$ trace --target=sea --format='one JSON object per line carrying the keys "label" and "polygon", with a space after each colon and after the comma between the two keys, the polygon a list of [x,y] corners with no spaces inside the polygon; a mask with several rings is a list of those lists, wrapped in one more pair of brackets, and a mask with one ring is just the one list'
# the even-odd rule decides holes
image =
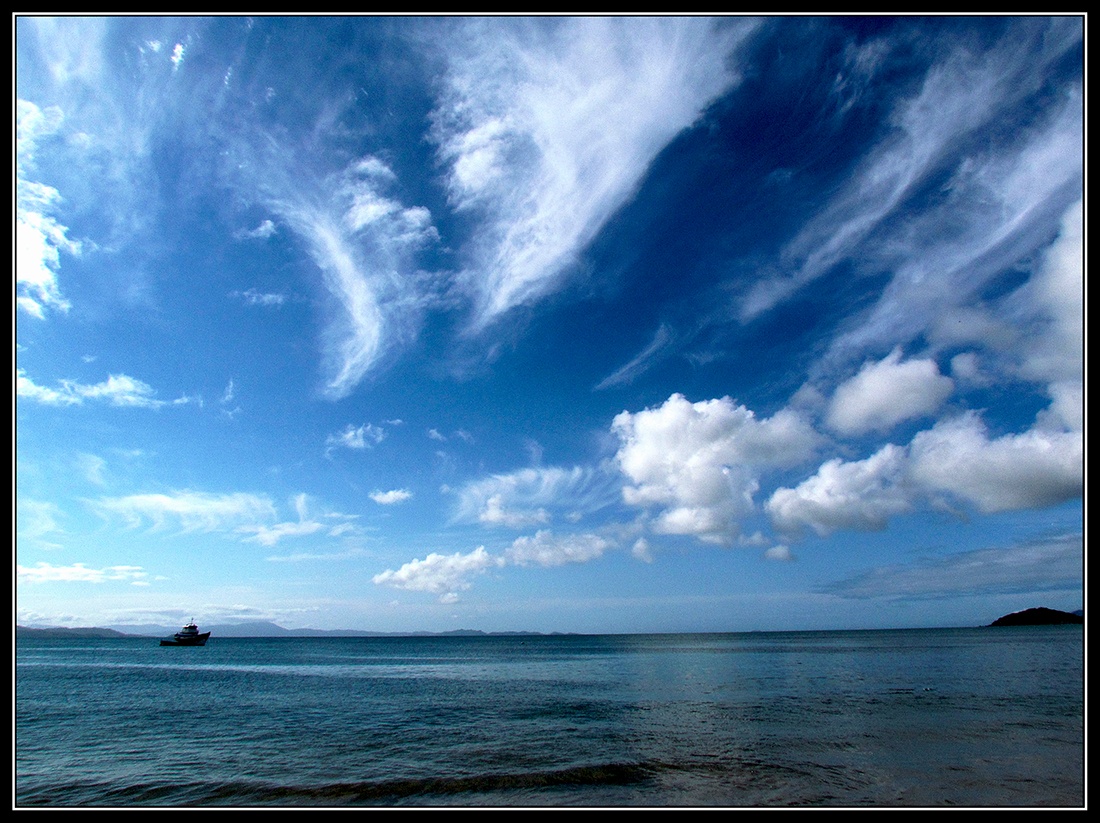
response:
{"label": "sea", "polygon": [[204,648],[160,647],[156,638],[67,639],[18,637],[15,646],[15,807],[583,807],[587,808],[840,807],[1085,807],[1084,638],[1082,625],[989,628],[693,634],[251,638],[212,637]]}

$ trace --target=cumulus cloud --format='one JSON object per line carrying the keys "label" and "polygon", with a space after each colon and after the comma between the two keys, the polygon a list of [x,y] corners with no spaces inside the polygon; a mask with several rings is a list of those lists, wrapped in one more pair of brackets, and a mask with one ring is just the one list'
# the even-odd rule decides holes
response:
{"label": "cumulus cloud", "polygon": [[884,360],[866,363],[857,374],[836,389],[828,409],[827,423],[833,430],[846,435],[860,434],[870,431],[886,431],[901,421],[933,414],[953,391],[954,381],[940,374],[935,361],[930,359],[901,360],[902,351],[898,346]]}
{"label": "cumulus cloud", "polygon": [[912,475],[915,481],[932,490],[945,491],[978,507],[981,511],[992,512],[1051,506],[1077,498],[1083,493],[1084,475],[1083,433],[1034,429],[1023,433],[990,439],[984,425],[976,415],[968,414],[959,418],[940,423],[931,430],[919,433],[911,442]]}
{"label": "cumulus cloud", "polygon": [[807,526],[823,536],[840,529],[882,529],[891,517],[911,511],[920,505],[944,499],[962,501],[985,513],[1048,507],[1079,498],[1083,494],[1084,456],[1082,432],[1035,427],[1027,431],[991,439],[979,416],[970,413],[942,422],[916,435],[907,448],[889,444],[865,460],[846,462],[837,457],[822,464],[817,473],[794,488],[778,488],[765,505],[775,527],[785,533],[796,533]]}
{"label": "cumulus cloud", "polygon": [[62,202],[61,193],[55,188],[32,180],[35,150],[39,142],[53,135],[60,129],[64,116],[60,108],[53,106],[42,109],[29,101],[19,100],[17,104],[17,162],[15,252],[16,305],[30,315],[44,319],[48,310],[67,312],[72,306],[62,294],[58,280],[62,254],[79,255],[83,244],[68,237],[68,228],[59,222],[58,215]]}
{"label": "cumulus cloud", "polygon": [[780,544],[772,546],[765,550],[764,555],[765,559],[780,562],[788,562],[793,561],[794,557],[789,546],[784,544]]}
{"label": "cumulus cloud", "polygon": [[101,568],[88,568],[84,563],[77,563],[66,566],[55,565],[40,561],[34,566],[17,565],[17,579],[22,583],[80,582],[100,584],[106,582],[125,581],[137,586],[147,583],[148,574],[139,566],[118,565]]}
{"label": "cumulus cloud", "polygon": [[59,406],[80,405],[86,400],[104,402],[117,407],[148,408],[154,409],[172,405],[179,405],[193,402],[192,398],[182,397],[172,401],[156,400],[155,390],[144,382],[126,375],[110,375],[107,380],[97,384],[85,384],[75,381],[65,380],[59,381],[59,388],[55,389],[39,386],[30,379],[23,369],[18,369],[16,379],[16,395],[42,404]]}
{"label": "cumulus cloud", "polygon": [[636,413],[624,412],[615,417],[612,428],[621,444],[616,456],[620,469],[634,484],[623,488],[623,499],[629,505],[660,510],[653,527],[660,533],[692,535],[703,541],[729,545],[739,532],[738,520],[753,510],[753,496],[759,488],[758,474],[765,469],[798,464],[811,456],[820,439],[809,424],[791,410],[782,410],[769,419],[758,420],[753,412],[727,398],[692,403],[675,393],[662,406]]}
{"label": "cumulus cloud", "polygon": [[469,577],[483,573],[502,564],[502,559],[491,556],[482,546],[467,554],[456,553],[449,556],[431,552],[423,560],[415,559],[394,570],[387,570],[373,577],[373,583],[411,591],[423,591],[440,595],[443,602],[454,602],[457,598],[457,592],[470,588]]}
{"label": "cumulus cloud", "polygon": [[412,493],[406,489],[395,489],[387,491],[374,491],[369,495],[372,500],[381,505],[392,505],[404,502],[408,500],[412,497]]}
{"label": "cumulus cloud", "polygon": [[596,534],[574,534],[558,536],[547,530],[540,530],[532,537],[525,536],[516,539],[505,553],[505,560],[512,565],[550,567],[563,565],[569,563],[584,563],[600,557],[612,544],[606,539]]}
{"label": "cumulus cloud", "polygon": [[577,17],[548,20],[468,20],[444,46],[448,70],[433,120],[439,156],[446,165],[448,192],[453,206],[482,218],[478,239],[464,250],[469,266],[463,283],[475,300],[475,327],[483,327],[513,307],[534,302],[559,287],[564,274],[613,213],[628,201],[654,157],[677,133],[693,124],[707,105],[737,82],[729,61],[734,46],[758,24],[750,20],[716,21],[704,18],[633,18]]}
{"label": "cumulus cloud", "polygon": [[1059,235],[1045,252],[1037,272],[1010,302],[1012,311],[1033,319],[1021,345],[1023,351],[1020,372],[1025,378],[1048,384],[1050,393],[1070,426],[1080,430],[1079,418],[1083,413],[1083,403],[1077,404],[1075,411],[1065,405],[1066,397],[1083,392],[1084,354],[1084,273],[1083,202],[1077,201],[1063,216]]}
{"label": "cumulus cloud", "polygon": [[777,528],[783,533],[796,533],[807,526],[823,536],[842,529],[872,530],[884,528],[891,516],[911,511],[912,492],[907,481],[907,461],[905,450],[889,444],[866,460],[850,462],[835,458],[823,463],[817,473],[794,488],[778,488],[767,501],[766,508]]}

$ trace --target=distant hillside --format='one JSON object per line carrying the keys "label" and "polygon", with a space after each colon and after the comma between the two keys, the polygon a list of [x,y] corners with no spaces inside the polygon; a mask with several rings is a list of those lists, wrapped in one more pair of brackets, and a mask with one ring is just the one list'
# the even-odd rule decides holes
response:
{"label": "distant hillside", "polygon": [[1057,625],[1074,624],[1084,624],[1083,612],[1079,614],[1054,610],[1042,607],[1037,607],[1009,614],[997,619],[989,625],[994,627],[1005,626]]}
{"label": "distant hillside", "polygon": [[90,627],[86,628],[37,628],[27,627],[16,625],[16,636],[56,637],[103,638],[135,636],[110,629]]}

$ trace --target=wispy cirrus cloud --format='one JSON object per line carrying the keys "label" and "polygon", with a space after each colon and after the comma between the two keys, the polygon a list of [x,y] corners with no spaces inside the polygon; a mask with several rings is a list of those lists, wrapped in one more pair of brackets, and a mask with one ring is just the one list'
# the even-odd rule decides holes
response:
{"label": "wispy cirrus cloud", "polygon": [[[1035,240],[1036,230],[1051,223],[1073,197],[1066,187],[1080,181],[1082,169],[1080,102],[1071,101],[1049,122],[1021,123],[1003,141],[974,147],[967,142],[978,129],[1009,114],[1011,108],[1038,90],[1044,67],[1060,59],[1080,41],[1080,27],[1072,20],[1035,19],[1032,25],[1014,28],[1005,38],[980,53],[948,39],[933,60],[918,92],[897,104],[891,119],[893,130],[872,150],[832,200],[782,249],[782,273],[757,280],[740,307],[741,319],[746,322],[773,308],[850,256],[858,247],[861,260],[889,267],[900,259],[908,261],[893,278],[892,288],[919,298],[917,290],[956,301],[968,293],[960,283],[976,284],[996,273],[996,250]],[[954,166],[950,195],[940,206],[928,205],[913,217],[908,216],[919,186]],[[904,305],[910,322],[931,320],[927,313],[913,311],[925,301],[893,301],[888,293],[875,313]],[[853,336],[869,336],[879,325],[863,322]],[[915,243],[923,246],[921,254],[898,254]]]}
{"label": "wispy cirrus cloud", "polygon": [[315,145],[303,145],[281,132],[272,132],[245,144],[227,135],[241,161],[237,170],[246,185],[306,248],[315,265],[321,285],[331,300],[320,342],[325,373],[324,394],[335,400],[350,394],[387,353],[416,335],[420,312],[436,299],[429,279],[417,266],[417,253],[440,238],[427,208],[404,205],[395,195],[396,175],[383,160],[367,154],[332,172],[315,158],[303,161],[302,154],[318,151]]}
{"label": "wispy cirrus cloud", "polygon": [[551,466],[526,468],[509,473],[491,475],[470,482],[455,491],[458,497],[455,521],[513,528],[522,528],[550,523],[555,514],[573,517],[602,508],[614,500],[614,477],[597,468],[585,467],[564,468]]}
{"label": "wispy cirrus cloud", "polygon": [[267,496],[247,493],[216,494],[186,490],[169,493],[151,493],[99,498],[88,502],[93,509],[103,515],[120,517],[125,525],[132,528],[146,527],[156,529],[176,526],[185,532],[196,531],[230,531],[240,527],[251,527],[258,523],[275,521],[277,514],[275,506]]}
{"label": "wispy cirrus cloud", "polygon": [[330,454],[334,448],[345,448],[353,450],[363,450],[379,444],[386,438],[386,429],[368,423],[357,426],[349,423],[341,432],[327,436],[326,442],[326,454]]}
{"label": "wispy cirrus cloud", "polygon": [[1082,534],[1037,539],[1012,546],[989,548],[921,560],[905,565],[883,566],[857,576],[831,584],[821,590],[846,598],[935,598],[956,596],[960,594],[998,592],[1008,593],[1079,589],[1083,582],[1084,551]]}
{"label": "wispy cirrus cloud", "polygon": [[65,516],[62,510],[55,502],[26,499],[19,499],[16,506],[16,536],[31,541],[42,547],[52,549],[60,547],[53,541],[65,533],[60,523]]}
{"label": "wispy cirrus cloud", "polygon": [[667,353],[675,341],[675,335],[669,324],[661,324],[650,343],[630,361],[602,380],[593,389],[597,391],[620,386],[628,385],[647,370],[655,361]]}
{"label": "wispy cirrus cloud", "polygon": [[756,21],[742,19],[573,17],[548,20],[512,19],[464,21],[443,44],[448,69],[433,119],[439,156],[446,165],[449,198],[456,209],[476,215],[481,222],[475,237],[464,246],[466,269],[459,282],[474,300],[474,329],[483,328],[515,306],[530,304],[558,289],[580,252],[634,192],[655,156],[681,131],[695,123],[707,105],[738,82],[731,60],[736,45],[758,26]]}
{"label": "wispy cirrus cloud", "polygon": [[153,409],[196,402],[193,398],[185,396],[169,401],[155,399],[155,389],[142,381],[122,374],[109,376],[105,381],[95,384],[86,384],[69,380],[58,381],[58,388],[51,388],[38,385],[20,368],[16,376],[16,395],[45,405],[64,406],[82,405],[85,401],[101,402],[118,407],[145,408]]}
{"label": "wispy cirrus cloud", "polygon": [[252,306],[273,307],[277,307],[281,306],[287,302],[288,298],[286,294],[278,292],[262,292],[254,288],[243,291],[235,291],[230,293],[230,296]]}

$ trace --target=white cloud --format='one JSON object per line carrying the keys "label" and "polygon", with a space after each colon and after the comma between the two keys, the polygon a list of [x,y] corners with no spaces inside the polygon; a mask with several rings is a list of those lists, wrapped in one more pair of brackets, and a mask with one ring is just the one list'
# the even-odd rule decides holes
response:
{"label": "white cloud", "polygon": [[241,300],[249,305],[258,306],[280,306],[287,302],[288,296],[282,293],[262,292],[256,289],[252,288],[242,292],[238,291],[234,291],[229,295]]}
{"label": "white cloud", "polygon": [[845,462],[837,457],[822,464],[817,473],[794,488],[778,488],[765,506],[777,530],[794,535],[806,526],[823,536],[841,529],[882,529],[890,518],[913,510],[922,503],[938,503],[945,494],[987,513],[1054,506],[1080,497],[1083,492],[1084,458],[1083,433],[1038,426],[1019,434],[1010,434],[991,440],[978,415],[969,413],[917,434],[907,448],[887,444],[866,460]]}
{"label": "white cloud", "polygon": [[910,447],[913,479],[931,490],[945,491],[972,503],[984,513],[1055,505],[1082,496],[1084,480],[1084,450],[1082,433],[1033,429],[1021,434],[1007,435],[991,440],[982,422],[972,413],[941,424],[914,437]]}
{"label": "white cloud", "polygon": [[597,470],[581,467],[536,467],[522,469],[512,473],[493,475],[468,483],[457,491],[459,499],[455,519],[460,522],[479,522],[485,525],[520,528],[548,523],[552,518],[552,511],[589,512],[607,505],[611,498],[610,479]]}
{"label": "white cloud", "polygon": [[125,375],[110,375],[107,380],[97,384],[83,384],[76,381],[61,380],[59,390],[39,386],[27,377],[24,370],[18,369],[16,379],[16,395],[47,405],[81,405],[85,400],[102,401],[117,407],[156,408],[193,402],[192,398],[182,397],[172,401],[156,400],[155,390],[144,382]]}
{"label": "white cloud", "polygon": [[637,355],[633,359],[597,384],[594,390],[602,390],[619,386],[628,385],[636,378],[647,370],[655,360],[660,358],[670,347],[674,341],[674,336],[670,327],[666,324],[661,324],[650,343]]}
{"label": "white cloud", "polygon": [[676,393],[660,407],[636,413],[623,412],[616,417],[611,428],[622,444],[616,456],[621,470],[634,484],[623,488],[623,498],[630,506],[657,507],[660,511],[654,527],[660,533],[692,535],[703,541],[729,545],[739,532],[738,520],[753,510],[753,496],[759,487],[758,474],[765,469],[796,464],[809,458],[820,440],[809,424],[791,410],[783,410],[766,420],[758,420],[752,412],[727,398],[692,403]]}
{"label": "white cloud", "polygon": [[276,517],[275,507],[267,497],[245,493],[216,494],[188,491],[180,491],[172,494],[150,493],[98,499],[90,503],[101,514],[121,516],[129,527],[149,526],[157,530],[171,523],[177,523],[183,531],[213,531],[255,526],[260,523],[273,521]]}
{"label": "white cloud", "polygon": [[600,557],[612,544],[604,538],[594,534],[576,534],[556,536],[547,530],[539,530],[534,537],[518,537],[505,553],[505,559],[513,565],[550,567],[573,563],[583,563]]}
{"label": "white cloud", "polygon": [[27,313],[41,319],[45,317],[47,309],[66,312],[71,308],[70,302],[62,296],[57,278],[60,267],[60,253],[79,254],[81,245],[68,239],[66,228],[47,215],[17,208],[15,263],[16,261],[17,305]]}
{"label": "white cloud", "polygon": [[47,405],[75,405],[81,402],[80,397],[69,392],[39,386],[26,376],[24,370],[18,369],[16,376],[16,393],[18,397],[23,397]]}
{"label": "white cloud", "polygon": [[63,516],[62,510],[53,502],[24,499],[16,499],[17,534],[21,537],[43,543],[44,538],[64,533],[58,522]]}
{"label": "white cloud", "polygon": [[[396,175],[380,159],[369,156],[350,162],[335,174],[316,174],[317,160],[302,155],[318,153],[317,145],[295,145],[285,135],[263,134],[232,145],[244,181],[292,233],[304,243],[319,272],[331,309],[321,336],[326,395],[335,400],[347,396],[393,347],[408,341],[416,333],[420,311],[433,299],[415,260],[420,248],[439,239],[427,208],[405,206],[387,191],[396,185]],[[242,136],[226,135],[233,142]]]}
{"label": "white cloud", "polygon": [[636,540],[631,549],[631,553],[634,558],[647,563],[653,563],[653,558],[652,549],[648,541],[643,537]]}
{"label": "white cloud", "polygon": [[269,219],[265,219],[253,229],[240,230],[234,235],[239,239],[267,239],[273,236],[277,233],[277,228],[273,221]]}
{"label": "white cloud", "polygon": [[79,255],[83,244],[68,238],[68,229],[55,218],[63,200],[58,189],[28,179],[34,167],[34,154],[39,141],[54,134],[60,129],[64,116],[60,108],[53,106],[43,109],[28,101],[18,100],[17,105],[17,180],[15,254],[15,273],[18,308],[42,320],[48,310],[67,312],[72,306],[62,295],[58,281],[62,253]]}
{"label": "white cloud", "polygon": [[326,445],[330,452],[333,447],[341,447],[356,450],[361,450],[381,443],[385,436],[385,430],[369,423],[356,427],[349,423],[341,433],[330,435],[326,440]]}
{"label": "white cloud", "polygon": [[17,565],[17,578],[20,582],[31,583],[71,582],[103,583],[110,581],[126,581],[137,586],[144,583],[149,575],[139,566],[112,566],[96,569],[87,567],[82,563],[77,563],[67,566],[61,566],[40,562],[32,567]]}
{"label": "white cloud", "polygon": [[753,21],[678,17],[637,18],[577,17],[548,20],[468,20],[444,48],[449,67],[445,87],[433,116],[440,157],[447,165],[450,201],[459,209],[472,211],[484,220],[475,243],[465,249],[468,265],[465,282],[475,301],[475,327],[483,327],[513,307],[531,303],[560,287],[563,274],[611,216],[632,195],[655,156],[677,133],[693,124],[707,105],[736,82],[728,60],[736,43],[758,24]]}
{"label": "white cloud", "polygon": [[503,561],[490,555],[482,546],[466,554],[443,555],[431,552],[423,560],[415,559],[395,570],[388,570],[373,577],[373,583],[411,591],[424,591],[440,595],[443,602],[454,602],[457,598],[457,592],[470,588],[469,577],[501,565]]}
{"label": "white cloud", "polygon": [[396,489],[387,491],[374,491],[369,495],[372,500],[381,505],[392,505],[404,502],[408,500],[412,497],[412,493],[406,489]]}
{"label": "white cloud", "polygon": [[96,455],[88,454],[78,454],[74,460],[76,470],[84,477],[87,482],[97,486],[104,486],[107,482],[104,474],[106,466],[106,461],[102,458]]}
{"label": "white cloud", "polygon": [[[829,358],[847,359],[852,353],[878,349],[888,345],[923,340],[940,347],[979,346],[1016,364],[1058,325],[1051,325],[1050,304],[1028,284],[1006,297],[989,300],[984,293],[1010,270],[1034,266],[1065,213],[1080,198],[1083,185],[1083,130],[1080,89],[1067,91],[1063,108],[1044,123],[1014,131],[1018,141],[989,155],[957,158],[949,197],[927,212],[908,212],[896,222],[901,230],[887,233],[884,240],[862,244],[857,253],[867,268],[892,269],[893,277],[872,308],[853,319],[830,347]],[[1065,352],[1065,340],[1060,340],[1056,349]],[[1069,368],[1078,357],[1064,361]],[[1051,379],[1037,374],[1028,379]]]}
{"label": "white cloud", "polygon": [[910,511],[912,494],[907,482],[907,459],[904,449],[888,444],[866,460],[846,463],[837,458],[825,462],[814,475],[794,488],[779,488],[772,495],[765,506],[778,530],[785,533],[797,533],[807,525],[822,537],[840,529],[874,530],[884,528],[890,517]]}
{"label": "white cloud", "polygon": [[267,547],[274,546],[284,538],[291,537],[299,537],[313,534],[325,528],[323,523],[310,520],[301,520],[297,522],[288,522],[278,523],[271,526],[256,524],[238,527],[236,531],[242,534],[249,534],[253,536],[245,538],[245,542],[254,542]]}
{"label": "white cloud", "polygon": [[[783,274],[759,281],[741,306],[742,320],[755,318],[818,278],[859,249],[859,257],[891,270],[898,259],[915,260],[897,271],[882,301],[842,345],[881,339],[897,320],[917,334],[939,316],[937,309],[954,304],[976,286],[1016,260],[1021,250],[1009,241],[1030,236],[1049,218],[1046,207],[1064,197],[1065,184],[1081,177],[1081,102],[1070,101],[1055,122],[1014,129],[1014,139],[985,145],[984,154],[976,150],[968,157],[951,157],[967,137],[1034,91],[1046,76],[1043,69],[1076,46],[1080,37],[1078,23],[1057,20],[1017,29],[982,53],[958,46],[934,61],[917,93],[899,104],[891,117],[895,130],[869,153],[846,184],[782,251]],[[908,197],[947,161],[956,165],[956,176],[942,207],[899,221],[900,232],[888,225],[908,204]],[[914,246],[900,256],[898,246]]]}
{"label": "white cloud", "polygon": [[1037,273],[1021,292],[1018,302],[1039,316],[1039,327],[1024,340],[1025,349],[1022,373],[1029,378],[1052,383],[1070,380],[1081,381],[1084,367],[1084,275],[1083,202],[1078,200],[1063,216],[1060,233],[1055,242],[1046,250]]}
{"label": "white cloud", "polygon": [[[325,530],[328,537],[337,537],[354,528],[349,522],[330,527],[324,523],[309,516],[309,497],[301,492],[292,499],[292,505],[298,516],[297,522],[290,521],[278,523],[270,526],[262,523],[245,524],[236,528],[236,533],[253,535],[245,539],[245,542],[254,542],[269,547],[275,545],[285,538],[307,536]],[[344,515],[328,514],[327,518],[344,518]]]}
{"label": "white cloud", "polygon": [[887,431],[901,421],[931,414],[936,411],[953,390],[955,382],[940,374],[935,361],[928,359],[914,359],[901,361],[901,350],[899,346],[882,361],[865,363],[859,373],[838,387],[833,395],[827,416],[827,424],[834,430],[845,435],[860,434],[870,431]]}
{"label": "white cloud", "polygon": [[772,546],[765,550],[764,555],[765,559],[774,561],[785,562],[791,562],[794,558],[789,546],[782,544]]}

